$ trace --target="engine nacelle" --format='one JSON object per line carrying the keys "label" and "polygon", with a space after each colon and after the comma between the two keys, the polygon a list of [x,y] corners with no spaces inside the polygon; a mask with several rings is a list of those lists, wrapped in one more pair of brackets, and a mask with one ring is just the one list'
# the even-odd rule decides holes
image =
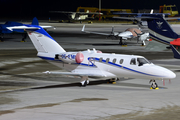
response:
{"label": "engine nacelle", "polygon": [[83,53],[79,52],[77,54],[73,53],[65,54],[56,54],[55,59],[57,59],[61,60],[66,63],[79,63],[83,62],[84,58],[84,57]]}
{"label": "engine nacelle", "polygon": [[75,59],[76,61],[76,63],[81,63],[84,59],[84,55],[80,52],[79,51],[76,55]]}

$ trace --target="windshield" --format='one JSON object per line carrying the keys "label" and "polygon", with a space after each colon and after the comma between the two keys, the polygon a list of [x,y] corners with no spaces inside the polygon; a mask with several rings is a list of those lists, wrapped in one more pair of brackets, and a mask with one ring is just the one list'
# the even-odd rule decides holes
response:
{"label": "windshield", "polygon": [[137,58],[138,64],[138,66],[142,66],[144,64],[150,64],[150,63],[147,59],[143,58]]}

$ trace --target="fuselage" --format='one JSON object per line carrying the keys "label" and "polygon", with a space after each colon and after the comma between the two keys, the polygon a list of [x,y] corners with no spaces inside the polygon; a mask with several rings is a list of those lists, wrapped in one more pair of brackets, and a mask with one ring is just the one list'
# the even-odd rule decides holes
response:
{"label": "fuselage", "polygon": [[105,78],[115,78],[117,77],[134,78],[157,79],[171,79],[176,77],[176,75],[171,71],[167,69],[154,64],[150,62],[145,58],[141,56],[131,55],[116,54],[102,53],[96,53],[98,52],[94,50],[92,51],[88,50],[86,51],[82,51],[83,57],[83,59],[80,64],[76,62],[76,56],[78,52],[66,52],[58,54],[58,58],[55,58],[55,54],[54,56],[45,56],[39,53],[38,56],[59,67],[68,71],[76,73],[87,72],[92,74],[99,73],[103,74]]}

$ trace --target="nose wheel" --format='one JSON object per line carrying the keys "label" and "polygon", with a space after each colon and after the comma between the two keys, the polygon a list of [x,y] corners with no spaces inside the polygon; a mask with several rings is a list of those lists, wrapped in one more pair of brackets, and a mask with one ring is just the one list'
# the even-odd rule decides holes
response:
{"label": "nose wheel", "polygon": [[80,82],[82,87],[86,87],[87,85],[88,84],[89,84],[88,76],[82,76],[81,78],[81,82]]}
{"label": "nose wheel", "polygon": [[151,80],[148,82],[152,84],[151,85],[150,89],[159,89],[158,85],[155,80]]}

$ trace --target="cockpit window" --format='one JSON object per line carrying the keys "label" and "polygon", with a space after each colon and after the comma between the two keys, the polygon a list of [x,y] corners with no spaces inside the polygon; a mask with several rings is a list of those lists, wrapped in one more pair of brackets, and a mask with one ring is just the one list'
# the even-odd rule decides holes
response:
{"label": "cockpit window", "polygon": [[147,59],[143,58],[137,58],[138,64],[138,66],[142,66],[144,64],[150,64],[150,63]]}
{"label": "cockpit window", "polygon": [[136,65],[136,59],[134,58],[132,58],[130,62],[131,65]]}

